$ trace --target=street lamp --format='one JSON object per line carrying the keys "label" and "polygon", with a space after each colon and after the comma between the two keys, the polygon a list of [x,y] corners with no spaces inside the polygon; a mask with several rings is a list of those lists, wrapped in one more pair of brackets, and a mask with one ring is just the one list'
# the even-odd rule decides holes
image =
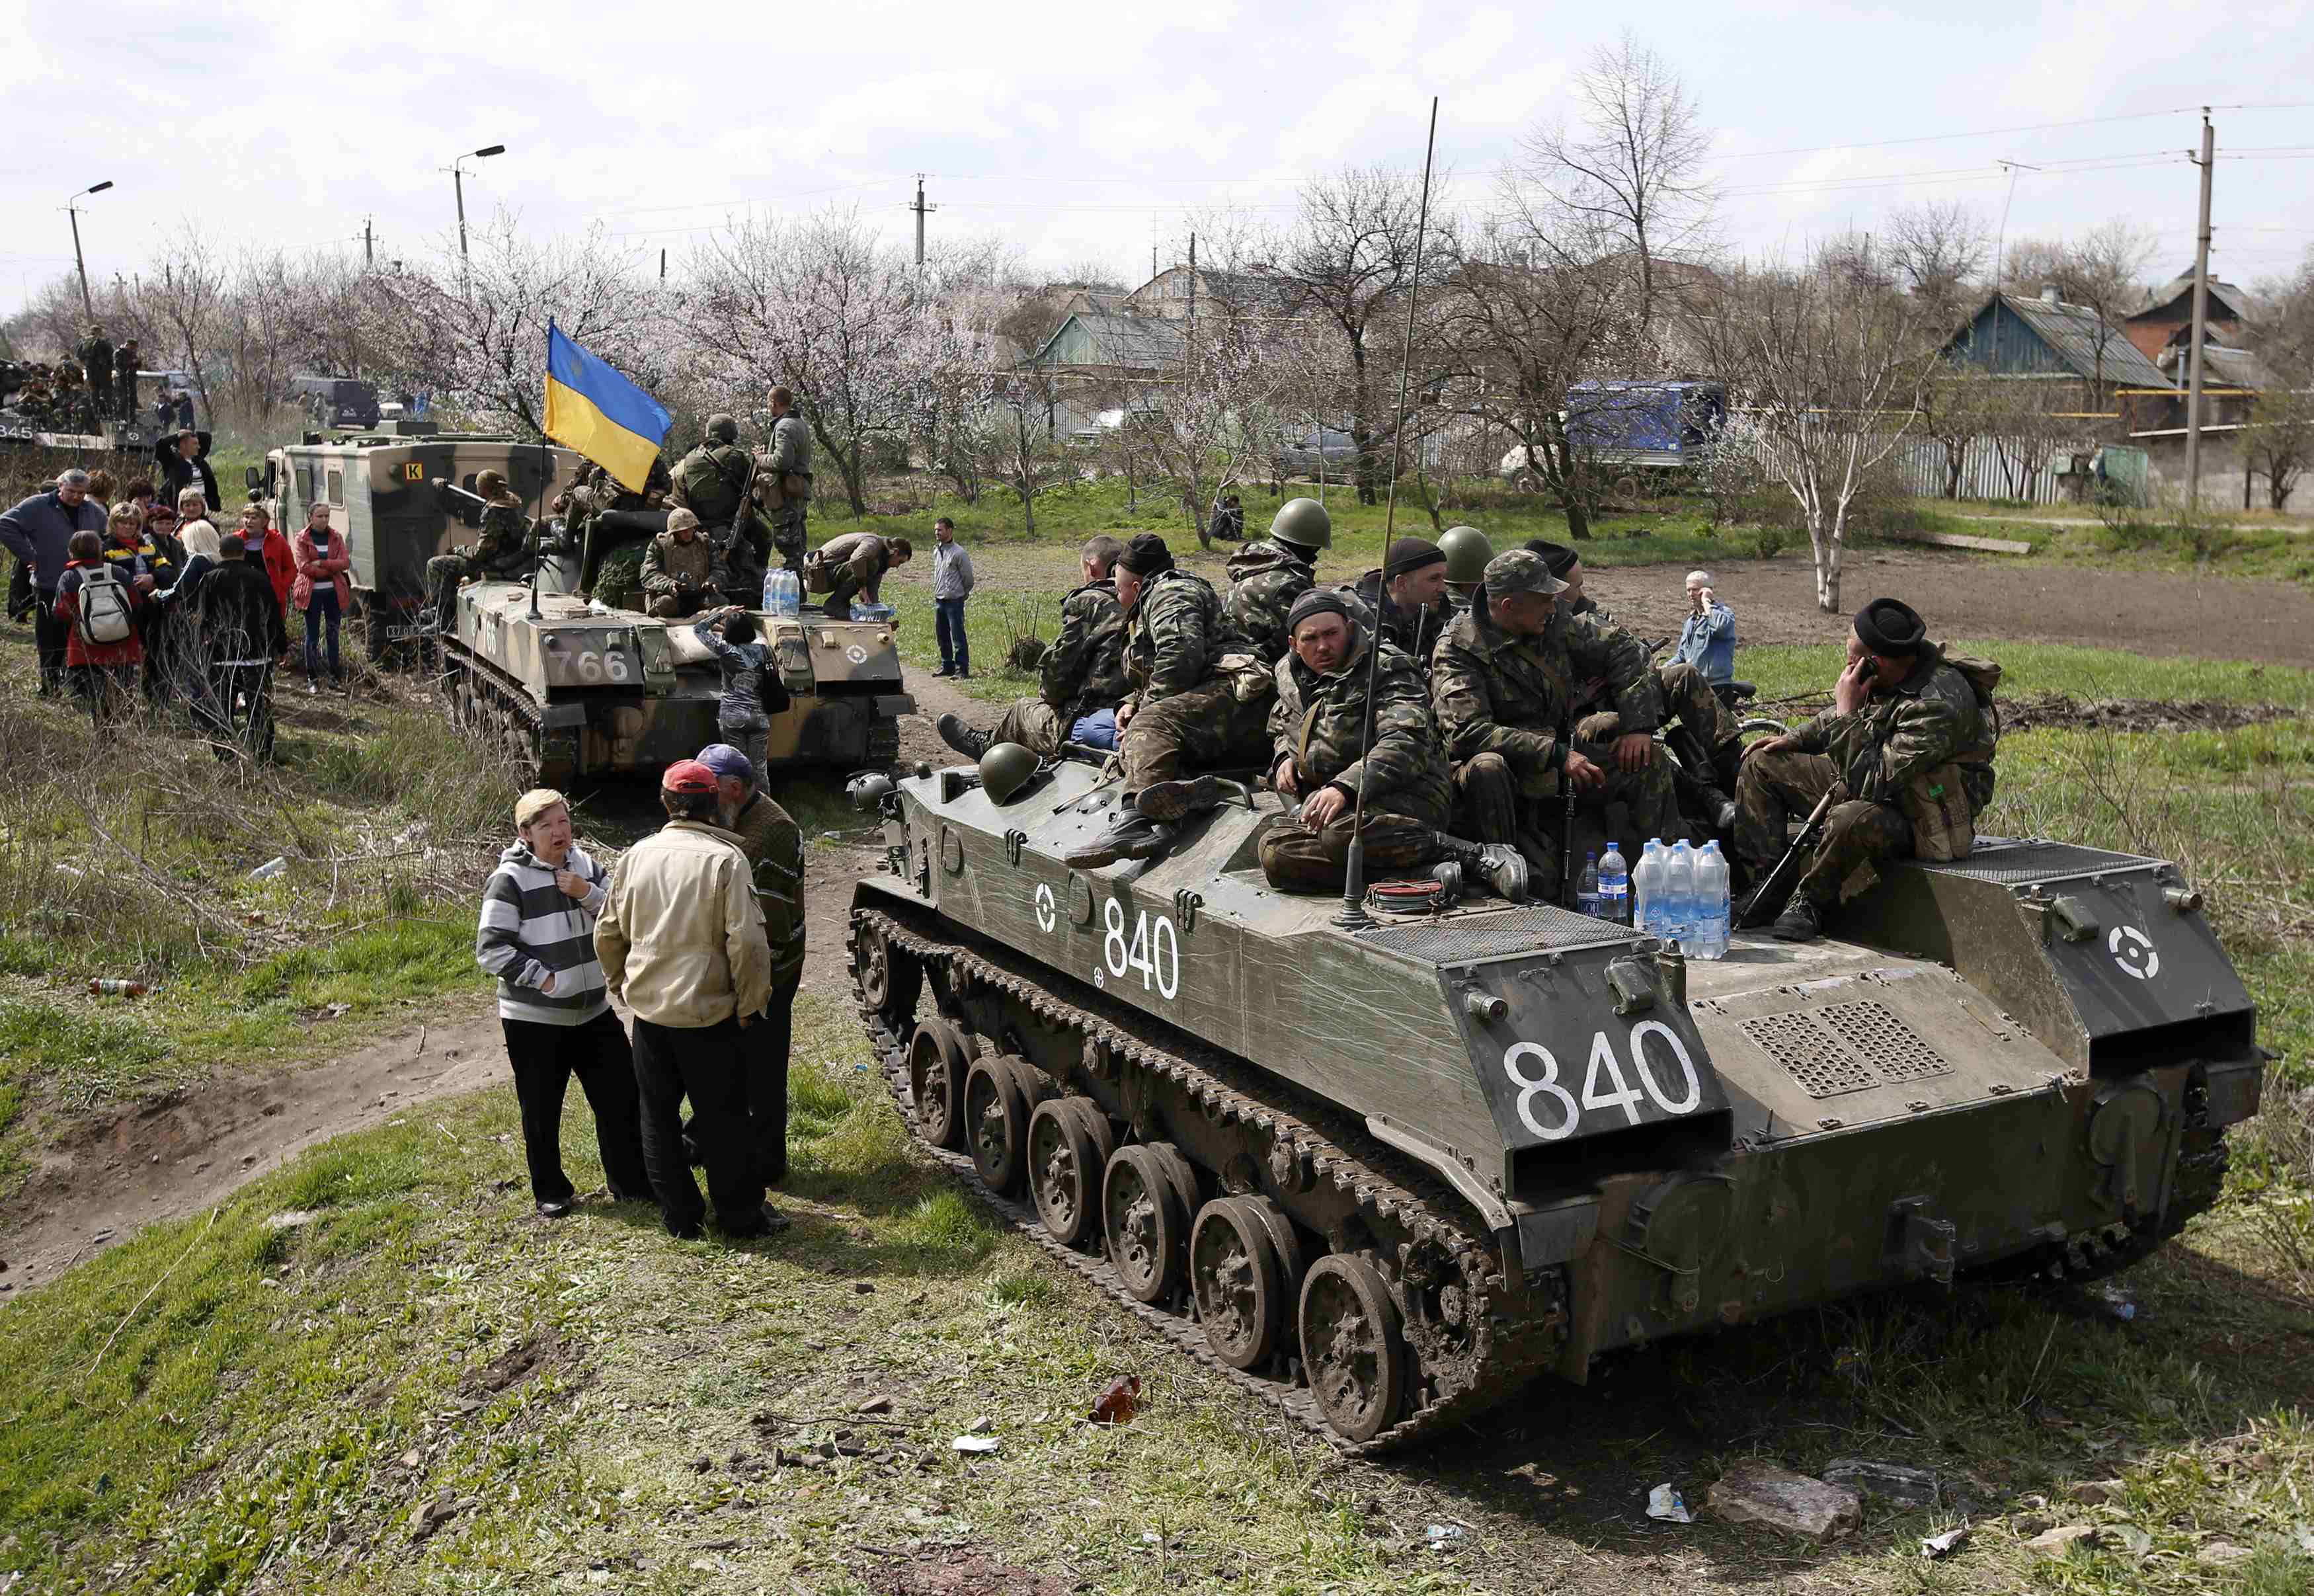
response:
{"label": "street lamp", "polygon": [[501,144],[484,147],[458,157],[452,167],[455,194],[462,260],[468,255],[466,225],[463,200],[463,162],[467,159],[485,158],[504,154],[506,146]]}
{"label": "street lamp", "polygon": [[71,223],[75,251],[75,259],[84,302],[84,315],[93,322],[93,313],[77,223],[77,207],[73,202],[83,197],[107,190],[114,185],[109,179],[94,184],[76,193],[68,199],[66,208]]}

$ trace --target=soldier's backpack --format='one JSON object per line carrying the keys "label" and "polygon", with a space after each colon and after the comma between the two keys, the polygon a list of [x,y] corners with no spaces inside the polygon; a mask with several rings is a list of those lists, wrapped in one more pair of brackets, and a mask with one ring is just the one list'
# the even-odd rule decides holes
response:
{"label": "soldier's backpack", "polygon": [[[1898,804],[1912,825],[1915,857],[1929,862],[1947,862],[1968,858],[1973,849],[1974,816],[1965,793],[1963,763],[1984,763],[1987,756],[1978,753],[1917,774],[1898,795]],[[1997,662],[1965,657],[1947,656],[1946,660],[1967,680],[1978,705],[1997,740],[2000,720],[1993,695],[2002,672]]]}
{"label": "soldier's backpack", "polygon": [[75,624],[84,643],[93,646],[111,646],[128,641],[134,634],[133,609],[127,585],[121,581],[116,567],[109,561],[82,569]]}
{"label": "soldier's backpack", "polygon": [[693,450],[679,462],[675,472],[676,483],[684,505],[700,516],[702,525],[729,521],[739,505],[740,489],[717,458],[703,447]]}

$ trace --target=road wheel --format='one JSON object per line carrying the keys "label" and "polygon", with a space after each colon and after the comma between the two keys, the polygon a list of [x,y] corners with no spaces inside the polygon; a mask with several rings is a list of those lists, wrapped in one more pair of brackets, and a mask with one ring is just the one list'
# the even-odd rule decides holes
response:
{"label": "road wheel", "polygon": [[1394,1423],[1406,1396],[1408,1356],[1397,1309],[1379,1272],[1361,1257],[1332,1253],[1313,1264],[1302,1288],[1299,1317],[1302,1347],[1311,1390],[1332,1428],[1352,1442],[1371,1440]]}
{"label": "road wheel", "polygon": [[894,1030],[899,1030],[913,1019],[921,986],[922,967],[914,957],[891,948],[881,930],[871,924],[859,927],[854,945],[855,977],[861,1001]]}
{"label": "road wheel", "polygon": [[972,1055],[957,1027],[943,1019],[935,1018],[919,1024],[911,1039],[909,1056],[910,1082],[920,1134],[933,1146],[959,1151],[965,1146],[963,1090]]}
{"label": "road wheel", "polygon": [[1094,1102],[1082,1096],[1048,1099],[1033,1110],[1029,1133],[1029,1172],[1032,1195],[1047,1231],[1064,1245],[1080,1248],[1097,1244],[1101,1232],[1100,1195],[1103,1177],[1115,1145],[1109,1121]]}
{"label": "road wheel", "polygon": [[1206,1204],[1197,1216],[1190,1245],[1190,1275],[1201,1324],[1215,1355],[1234,1369],[1252,1369],[1265,1362],[1282,1346],[1289,1305],[1294,1301],[1302,1279],[1302,1248],[1287,1216],[1267,1198],[1237,1196],[1219,1198]]}
{"label": "road wheel", "polygon": [[967,1074],[964,1095],[964,1128],[968,1151],[983,1180],[993,1189],[1006,1195],[1018,1195],[1028,1177],[1028,1126],[1035,1105],[1043,1093],[1034,1083],[1042,1078],[1022,1061],[1002,1055],[975,1059]]}
{"label": "road wheel", "polygon": [[1135,1143],[1117,1150],[1108,1164],[1102,1185],[1103,1232],[1108,1258],[1128,1292],[1144,1303],[1160,1303],[1174,1298],[1185,1283],[1188,1237],[1197,1204],[1196,1177],[1188,1161],[1170,1142]]}

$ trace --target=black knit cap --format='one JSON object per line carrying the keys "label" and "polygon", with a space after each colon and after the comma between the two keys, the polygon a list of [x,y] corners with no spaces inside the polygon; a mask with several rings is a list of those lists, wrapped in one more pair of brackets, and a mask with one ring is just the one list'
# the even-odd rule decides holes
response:
{"label": "black knit cap", "polygon": [[1551,575],[1563,580],[1579,560],[1579,554],[1570,548],[1544,539],[1537,538],[1527,542],[1524,546],[1528,550],[1542,557]]}
{"label": "black knit cap", "polygon": [[1384,569],[1385,578],[1395,578],[1435,563],[1444,563],[1446,557],[1438,545],[1429,540],[1411,536],[1396,539],[1389,545]]}
{"label": "black knit cap", "polygon": [[1925,624],[1917,612],[1901,601],[1885,597],[1873,600],[1858,612],[1853,622],[1856,634],[1872,654],[1893,657],[1910,657],[1919,652],[1925,639]]}
{"label": "black knit cap", "polygon": [[1346,597],[1339,590],[1332,588],[1312,588],[1298,597],[1289,609],[1286,630],[1289,639],[1303,621],[1320,613],[1331,613],[1342,616],[1347,621],[1351,618]]}
{"label": "black knit cap", "polygon": [[1135,535],[1128,542],[1117,563],[1136,576],[1148,577],[1173,569],[1174,560],[1163,539],[1156,533],[1144,533]]}

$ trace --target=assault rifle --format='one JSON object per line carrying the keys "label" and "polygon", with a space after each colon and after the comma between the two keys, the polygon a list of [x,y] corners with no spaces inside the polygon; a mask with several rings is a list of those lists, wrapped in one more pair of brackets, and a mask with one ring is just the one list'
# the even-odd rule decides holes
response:
{"label": "assault rifle", "polygon": [[1733,923],[1741,930],[1760,924],[1762,913],[1777,908],[1788,898],[1799,876],[1801,857],[1819,840],[1840,790],[1836,788],[1822,796],[1797,834],[1777,863],[1753,887],[1734,916]]}

